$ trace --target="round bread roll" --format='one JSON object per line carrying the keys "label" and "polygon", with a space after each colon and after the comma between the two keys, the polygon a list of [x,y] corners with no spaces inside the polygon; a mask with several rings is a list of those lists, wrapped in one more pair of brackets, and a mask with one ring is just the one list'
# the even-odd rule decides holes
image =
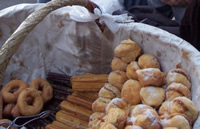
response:
{"label": "round bread roll", "polygon": [[105,113],[103,112],[95,112],[90,116],[89,121],[100,120],[105,116]]}
{"label": "round bread roll", "polygon": [[140,67],[144,69],[145,68],[156,68],[160,69],[160,63],[159,63],[157,58],[155,56],[148,54],[144,54],[140,56],[138,60],[138,63]]}
{"label": "round bread roll", "polygon": [[136,105],[134,104],[139,104],[141,100],[140,97],[139,92],[140,94],[141,87],[140,83],[138,81],[134,80],[133,80],[129,79],[131,80],[126,81],[123,86],[121,93],[121,97],[129,104]]}
{"label": "round bread roll", "polygon": [[190,78],[186,71],[183,71],[185,70],[178,68],[180,69],[173,69],[169,71],[166,78],[167,82],[168,86],[169,85],[174,82],[183,84],[184,85],[188,87],[189,90],[191,87]]}
{"label": "round bread roll", "polygon": [[174,99],[173,99],[170,104],[170,114],[177,114],[175,113],[185,114],[189,119],[189,121],[190,119],[193,124],[196,119],[197,119],[198,115],[198,110],[194,104],[191,100],[185,97],[178,97]]}
{"label": "round bread roll", "polygon": [[140,69],[140,68],[137,62],[135,61],[133,61],[129,64],[128,65],[126,69],[126,74],[129,79],[132,79],[137,80],[138,79],[137,75],[136,70]]}
{"label": "round bread roll", "polygon": [[170,101],[165,101],[165,103],[164,101],[160,107],[158,112],[160,116],[168,116],[170,113],[169,109],[170,107]]}
{"label": "round bread roll", "polygon": [[105,86],[101,88],[98,94],[99,97],[102,97],[112,99],[117,97],[121,97],[121,93],[120,90],[109,83],[107,83],[104,85]]}
{"label": "round bread roll", "polygon": [[112,124],[118,129],[124,129],[125,125],[128,115],[128,114],[127,110],[118,108],[110,108],[106,115],[107,115],[106,123],[108,123]]}
{"label": "round bread roll", "polygon": [[143,129],[139,126],[132,126],[128,125],[130,126],[126,126],[125,129]]}
{"label": "round bread roll", "polygon": [[137,105],[131,110],[130,114],[131,116],[135,116],[136,118],[137,115],[142,114],[143,111],[147,109],[149,109],[153,110],[153,108],[147,105],[143,104],[139,104]]}
{"label": "round bread roll", "polygon": [[111,99],[100,97],[98,98],[93,102],[92,107],[93,112],[105,112],[106,107],[107,105],[111,100]]}
{"label": "round bread roll", "polygon": [[138,70],[136,71],[138,78],[139,81],[142,86],[161,86],[165,84],[165,78],[166,74],[160,71],[160,69],[156,68],[146,68],[148,69],[144,69]]}
{"label": "round bread roll", "polygon": [[126,71],[127,63],[123,62],[119,57],[114,57],[111,63],[111,67],[113,71],[119,70],[122,71]]}
{"label": "round bread roll", "polygon": [[105,113],[101,112],[95,112],[90,116],[89,121],[89,125],[88,123],[89,128],[95,129],[99,129],[102,123],[101,121],[105,115]]}
{"label": "round bread roll", "polygon": [[129,39],[130,40],[123,40],[114,50],[115,55],[116,55],[122,59],[122,61],[127,62],[125,63],[130,63],[131,61],[135,61],[138,56],[140,55],[141,51],[141,49],[139,45],[133,41]]}
{"label": "round bread roll", "polygon": [[117,129],[115,126],[109,123],[104,123],[101,127],[100,129]]}
{"label": "round bread roll", "polygon": [[165,119],[161,120],[161,123],[164,129],[171,127],[171,128],[169,129],[174,129],[172,127],[175,127],[175,129],[177,128],[178,129],[191,129],[191,127],[187,119],[181,115],[177,115],[173,116],[173,117],[169,119]]}
{"label": "round bread roll", "polygon": [[127,103],[121,98],[115,98],[113,99],[109,102],[109,103],[106,108],[106,113],[108,113],[111,108],[118,108],[127,110]]}
{"label": "round bread roll", "polygon": [[180,83],[173,83],[168,86],[166,95],[166,99],[170,101],[177,97],[185,96],[186,97],[190,99],[191,99],[191,94],[189,89],[184,85]]}
{"label": "round bread roll", "polygon": [[147,110],[143,110],[142,114],[137,115],[134,120],[134,125],[139,126],[145,129],[162,129],[162,126],[161,128],[159,117],[156,111],[151,109],[145,109]]}
{"label": "round bread roll", "polygon": [[140,91],[140,96],[143,104],[145,104],[153,107],[157,107],[161,105],[165,98],[165,90],[163,88],[148,86],[150,87],[143,87]]}
{"label": "round bread roll", "polygon": [[108,82],[114,86],[121,90],[124,83],[127,79],[126,74],[125,72],[121,71],[114,71],[110,73],[108,77]]}

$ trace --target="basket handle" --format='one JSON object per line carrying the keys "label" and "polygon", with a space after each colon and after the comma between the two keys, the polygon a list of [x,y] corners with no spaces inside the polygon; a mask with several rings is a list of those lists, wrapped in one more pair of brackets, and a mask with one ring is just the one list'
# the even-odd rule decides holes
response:
{"label": "basket handle", "polygon": [[38,10],[35,11],[26,18],[16,30],[8,39],[3,45],[0,50],[0,84],[2,84],[2,81],[4,73],[5,72],[10,59],[16,52],[21,44],[30,32],[34,29],[36,25],[42,21],[49,13],[59,8],[70,5],[80,5],[86,7],[89,11],[93,11],[93,9],[95,6],[95,4],[93,4],[88,0],[52,0],[44,5],[43,7]]}

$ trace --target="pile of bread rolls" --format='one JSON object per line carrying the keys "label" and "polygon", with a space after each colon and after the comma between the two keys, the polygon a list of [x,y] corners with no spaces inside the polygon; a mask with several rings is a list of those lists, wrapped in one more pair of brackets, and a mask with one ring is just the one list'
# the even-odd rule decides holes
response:
{"label": "pile of bread rolls", "polygon": [[93,104],[92,107],[94,113],[90,117],[89,128],[92,129],[191,129],[193,124],[197,118],[198,114],[198,111],[194,104],[191,100],[191,91],[190,93],[191,85],[190,78],[187,72],[181,68],[176,68],[171,70],[167,73],[162,72],[160,64],[158,60],[154,55],[146,54],[142,54],[142,50],[140,46],[133,41],[129,39],[121,42],[114,50],[115,56],[112,61],[111,66],[113,71],[109,74],[108,79],[108,83],[104,85],[105,86],[99,90],[99,96]]}

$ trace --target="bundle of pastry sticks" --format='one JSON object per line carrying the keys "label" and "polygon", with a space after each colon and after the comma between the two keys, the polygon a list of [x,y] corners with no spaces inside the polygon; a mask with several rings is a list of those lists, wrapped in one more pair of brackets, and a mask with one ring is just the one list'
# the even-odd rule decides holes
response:
{"label": "bundle of pastry sticks", "polygon": [[104,85],[104,84],[108,82],[108,75],[106,74],[93,74],[87,73],[81,76],[75,76],[71,77],[70,81],[71,81],[73,93],[72,94],[67,96],[66,100],[62,101],[60,104],[60,110],[56,114],[56,120],[49,124],[44,128],[48,129],[74,129],[79,128],[84,129],[88,128],[88,126],[89,118],[92,113],[92,104],[98,97],[98,92]]}

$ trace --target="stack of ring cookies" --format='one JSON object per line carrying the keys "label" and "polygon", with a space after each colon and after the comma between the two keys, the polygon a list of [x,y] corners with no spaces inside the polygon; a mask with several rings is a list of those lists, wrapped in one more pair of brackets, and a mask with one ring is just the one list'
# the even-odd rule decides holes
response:
{"label": "stack of ring cookies", "polygon": [[44,104],[48,102],[53,96],[53,89],[51,85],[45,80],[41,78],[37,78],[33,80],[32,80],[29,87],[26,82],[25,82],[21,80],[13,80],[6,84],[1,90],[4,104],[3,113],[3,117],[6,118],[10,118],[10,116],[14,117],[14,118],[21,115],[26,116],[34,115],[40,113],[42,109]]}

